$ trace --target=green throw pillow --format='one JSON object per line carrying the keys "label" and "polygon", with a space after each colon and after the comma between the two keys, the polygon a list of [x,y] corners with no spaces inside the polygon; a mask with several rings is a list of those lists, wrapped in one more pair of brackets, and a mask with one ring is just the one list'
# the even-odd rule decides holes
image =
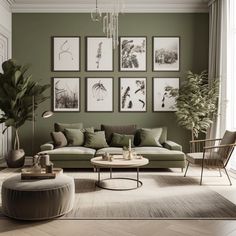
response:
{"label": "green throw pillow", "polygon": [[61,132],[51,132],[51,136],[55,147],[58,147],[56,148],[67,146],[68,143],[66,138],[64,134]]}
{"label": "green throw pillow", "polygon": [[83,128],[83,124],[81,123],[68,123],[70,124],[62,123],[54,123],[54,128],[56,132],[62,131],[60,132],[62,132],[66,129],[81,129]]}
{"label": "green throw pillow", "polygon": [[64,132],[67,139],[69,145],[74,146],[82,146],[84,143],[85,138],[84,137],[84,132],[92,132],[90,133],[94,132],[94,128],[92,126],[91,128],[75,129],[65,129]]}
{"label": "green throw pillow", "polygon": [[129,139],[131,139],[131,144],[133,147],[134,135],[127,135],[115,133],[113,133],[111,142],[110,146],[117,147],[128,147],[129,145]]}
{"label": "green throw pillow", "polygon": [[159,141],[162,133],[162,128],[156,128],[154,129],[141,129],[140,134],[141,141],[139,146],[153,146],[162,147],[162,146]]}
{"label": "green throw pillow", "polygon": [[99,131],[97,132],[93,132],[95,133],[89,132],[85,132],[85,145],[83,146],[90,148],[98,149],[108,147],[108,145],[105,138],[105,132],[103,131]]}

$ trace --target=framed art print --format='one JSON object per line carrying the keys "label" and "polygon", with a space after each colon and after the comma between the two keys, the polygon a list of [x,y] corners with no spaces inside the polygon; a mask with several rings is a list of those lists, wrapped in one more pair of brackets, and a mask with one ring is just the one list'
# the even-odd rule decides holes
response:
{"label": "framed art print", "polygon": [[153,110],[154,112],[159,111],[176,111],[176,98],[170,96],[170,92],[165,89],[170,86],[171,87],[177,89],[179,89],[179,78],[153,78]]}
{"label": "framed art print", "polygon": [[111,38],[103,37],[86,37],[86,71],[113,71],[113,55],[112,40]]}
{"label": "framed art print", "polygon": [[120,71],[146,71],[147,65],[146,66],[147,60],[147,38],[145,37],[120,37],[120,53],[119,63]]}
{"label": "framed art print", "polygon": [[64,112],[69,111],[67,112],[76,111],[80,111],[80,78],[53,78],[53,84],[52,88],[53,92],[53,111],[58,112]]}
{"label": "framed art print", "polygon": [[52,37],[52,70],[55,71],[80,71],[80,37],[71,37],[55,36],[57,37]]}
{"label": "framed art print", "polygon": [[153,71],[179,71],[180,69],[180,37],[153,37]]}
{"label": "framed art print", "polygon": [[119,108],[120,112],[146,112],[147,108],[147,93],[146,82],[146,78],[120,78],[120,96],[119,100],[120,100]]}
{"label": "framed art print", "polygon": [[86,78],[86,111],[89,112],[113,112],[113,78],[107,78],[101,77],[103,78]]}

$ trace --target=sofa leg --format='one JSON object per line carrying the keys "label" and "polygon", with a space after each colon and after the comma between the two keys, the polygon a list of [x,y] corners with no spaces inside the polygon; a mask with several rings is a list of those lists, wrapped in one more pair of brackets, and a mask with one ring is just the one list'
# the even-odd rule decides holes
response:
{"label": "sofa leg", "polygon": [[93,167],[95,168],[93,168],[94,172],[97,172],[97,168]]}

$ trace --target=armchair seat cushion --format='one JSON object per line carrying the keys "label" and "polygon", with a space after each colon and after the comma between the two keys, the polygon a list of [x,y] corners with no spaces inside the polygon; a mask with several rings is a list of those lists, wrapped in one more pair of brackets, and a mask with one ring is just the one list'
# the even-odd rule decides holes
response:
{"label": "armchair seat cushion", "polygon": [[[203,154],[203,152],[198,152],[194,153],[187,153],[186,156],[186,160],[193,164],[198,164],[198,165],[202,164]],[[204,160],[207,161],[211,160],[213,161],[220,160],[220,156],[217,152],[214,152],[210,153],[205,153],[205,155]]]}

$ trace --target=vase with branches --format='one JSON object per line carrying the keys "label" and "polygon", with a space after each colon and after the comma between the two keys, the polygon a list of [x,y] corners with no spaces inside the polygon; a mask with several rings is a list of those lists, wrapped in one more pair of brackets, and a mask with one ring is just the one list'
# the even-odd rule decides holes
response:
{"label": "vase with branches", "polygon": [[170,87],[166,87],[166,91],[169,91],[170,95],[171,96],[176,98],[176,106],[177,110],[176,112],[177,120],[178,124],[186,129],[191,131],[192,140],[198,138],[199,133],[206,133],[211,126],[217,114],[218,101],[219,87],[219,82],[217,79],[209,83],[208,79],[208,75],[207,71],[204,71],[199,74],[195,74],[191,71],[187,71],[187,76],[181,87],[177,89]]}
{"label": "vase with branches", "polygon": [[32,114],[37,107],[49,97],[44,95],[44,92],[51,86],[48,84],[44,85],[40,85],[39,83],[32,80],[32,75],[27,75],[26,73],[30,67],[28,65],[22,66],[18,64],[13,60],[11,59],[3,62],[2,67],[3,73],[0,73],[0,109],[2,113],[0,117],[0,123],[4,123],[6,127],[3,131],[3,133],[10,127],[12,127],[14,139],[13,143],[13,147],[7,157],[7,162],[9,167],[18,167],[24,165],[24,151],[20,147],[19,128],[24,125],[26,121],[31,121],[34,119]]}

